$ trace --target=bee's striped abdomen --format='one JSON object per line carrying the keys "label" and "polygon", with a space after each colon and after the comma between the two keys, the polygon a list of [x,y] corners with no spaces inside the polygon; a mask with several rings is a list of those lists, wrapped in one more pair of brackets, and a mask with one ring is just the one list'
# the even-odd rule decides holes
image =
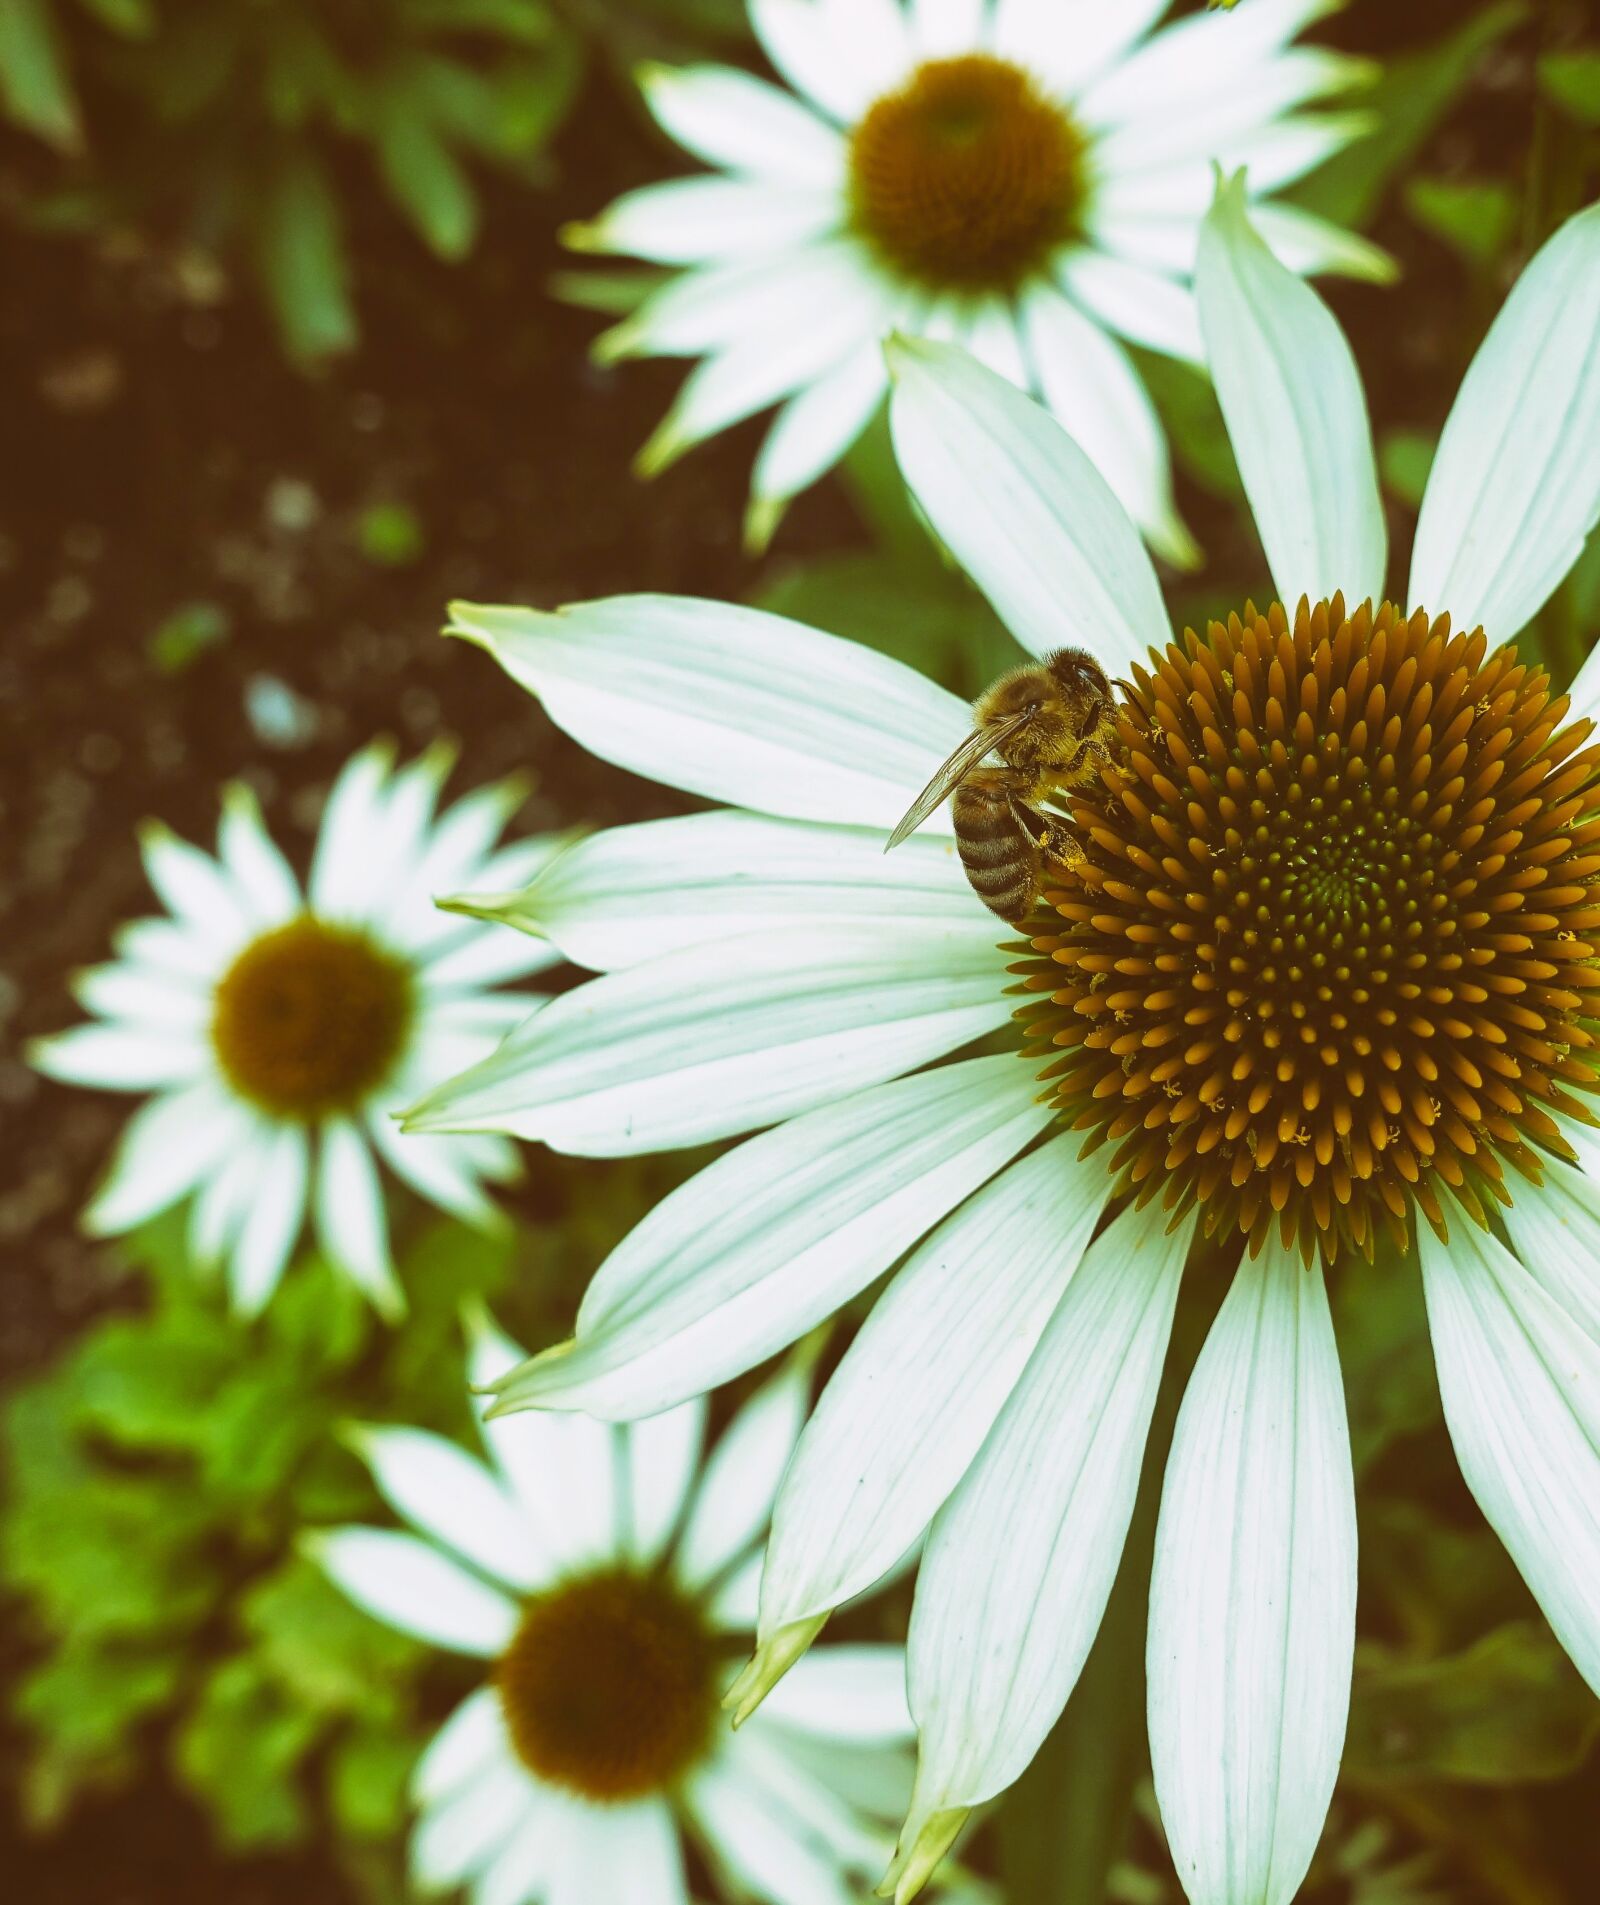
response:
{"label": "bee's striped abdomen", "polygon": [[1008,789],[998,774],[980,773],[971,775],[953,795],[952,814],[959,855],[972,888],[991,910],[1012,924],[1020,922],[1031,911],[1039,883],[1040,849],[1018,816]]}

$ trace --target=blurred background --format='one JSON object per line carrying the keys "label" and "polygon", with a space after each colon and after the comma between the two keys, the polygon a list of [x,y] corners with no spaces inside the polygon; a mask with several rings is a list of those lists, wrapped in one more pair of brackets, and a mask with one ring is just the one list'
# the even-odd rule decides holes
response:
{"label": "blurred background", "polygon": [[[932,548],[902,501],[881,430],[794,508],[764,560],[747,561],[738,535],[756,426],[722,436],[646,487],[628,469],[682,374],[672,363],[595,368],[587,345],[647,280],[563,255],[558,228],[683,165],[644,119],[630,73],[641,58],[755,60],[738,0],[0,0],[0,1051],[1,1679],[0,1870],[39,1905],[402,1901],[408,1770],[438,1718],[469,1682],[345,1604],[291,1548],[303,1524],[380,1515],[365,1472],[329,1432],[351,1416],[466,1431],[457,1311],[480,1295],[529,1343],[564,1335],[585,1280],[611,1245],[699,1156],[592,1165],[528,1147],[511,1230],[487,1239],[398,1198],[392,1210],[414,1317],[394,1335],[323,1265],[303,1263],[260,1325],[237,1325],[185,1266],[178,1222],[108,1247],[80,1236],[75,1220],[127,1116],[125,1101],[45,1084],[19,1058],[22,1042],[77,1018],[66,981],[150,902],[132,830],[145,815],[209,841],[224,781],[248,780],[276,837],[303,870],[328,784],[348,753],[374,736],[461,743],[453,792],[522,769],[535,789],[516,825],[531,832],[673,812],[675,799],[578,751],[479,654],[436,635],[450,597],[540,604],[645,588],[756,602],[906,656],[970,695],[1012,656],[1007,636]],[[1362,1641],[1345,1779],[1306,1898],[1552,1905],[1594,1899],[1600,1859],[1600,1714],[1464,1492],[1444,1435],[1415,1278],[1381,1261],[1335,1283],[1362,1505]],[[1600,46],[1583,0],[1354,0],[1315,36],[1380,59],[1376,130],[1287,195],[1377,239],[1402,266],[1394,288],[1325,283],[1367,379],[1399,574],[1435,439],[1463,370],[1517,269],[1560,220],[1595,194],[1600,161]],[[1103,1636],[1056,1735],[971,1853],[1016,1905],[1178,1900],[1144,1784],[1141,1565],[1135,1538]],[[1170,360],[1143,356],[1207,568],[1168,589],[1179,621],[1268,592],[1219,417],[1203,380]],[[1593,543],[1529,638],[1562,682],[1600,630],[1600,548]],[[854,1616],[860,1635],[903,1633],[904,1595]],[[1178,1330],[1191,1359],[1207,1319],[1202,1292]]]}

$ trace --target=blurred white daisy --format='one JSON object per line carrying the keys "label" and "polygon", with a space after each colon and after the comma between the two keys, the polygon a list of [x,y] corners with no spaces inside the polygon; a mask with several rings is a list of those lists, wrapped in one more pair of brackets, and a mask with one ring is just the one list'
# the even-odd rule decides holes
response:
{"label": "blurred white daisy", "polygon": [[[879,341],[893,328],[960,342],[1011,381],[1040,395],[1089,453],[1156,550],[1181,565],[1199,554],[1173,503],[1167,444],[1139,373],[1120,340],[1198,363],[1203,353],[1188,281],[1215,160],[1249,166],[1253,189],[1266,194],[1304,175],[1367,128],[1364,116],[1297,110],[1368,76],[1366,64],[1322,48],[1290,46],[1297,32],[1340,0],[1260,0],[1246,19],[1188,18],[1151,37],[1166,0],[749,0],[753,28],[792,93],[730,68],[647,69],[642,84],[653,115],[677,142],[724,175],[673,181],[630,193],[567,237],[580,248],[634,255],[685,269],[600,342],[599,354],[703,357],[639,461],[652,474],[704,438],[775,404],[781,405],[755,466],[747,536],[763,547],[790,501],[840,459],[879,408],[887,387]],[[1301,209],[1262,204],[1261,229],[1295,269],[1388,276],[1389,260],[1369,244]]]}
{"label": "blurred white daisy", "polygon": [[375,1153],[427,1200],[478,1224],[496,1217],[483,1186],[515,1174],[512,1148],[498,1137],[401,1138],[393,1114],[419,1091],[486,1053],[540,1001],[489,989],[556,964],[555,952],[438,911],[433,899],[465,883],[514,884],[529,879],[564,841],[545,838],[495,845],[524,791],[512,781],[483,788],[436,816],[433,809],[454,756],[438,747],[394,773],[392,748],[374,744],[351,758],[330,790],[306,893],[264,827],[255,795],[238,783],[225,790],[216,859],[152,822],[141,834],[146,871],[170,916],[131,922],[117,936],[117,961],[82,973],[73,990],[96,1021],[34,1043],[30,1061],[49,1076],[75,1085],[157,1094],[131,1118],[110,1171],[83,1218],[94,1234],[119,1234],[191,1195],[190,1250],[199,1264],[225,1262],[232,1300],[241,1313],[256,1313],[272,1296],[310,1210],[322,1250],[390,1318],[402,1312]]}
{"label": "blurred white daisy", "polygon": [[[929,1528],[907,1650],[920,1772],[887,1889],[911,1897],[965,1816],[1024,1769],[1076,1682],[1117,1571],[1187,1248],[1202,1224],[1222,1274],[1247,1245],[1187,1390],[1165,1476],[1149,1628],[1149,1716],[1156,1785],[1178,1872],[1196,1905],[1288,1905],[1312,1855],[1338,1768],[1349,1697],[1357,1574],[1352,1464],[1323,1264],[1384,1230],[1416,1240],[1446,1417],[1466,1479],[1576,1664],[1600,1691],[1600,1147],[1591,1112],[1600,911],[1600,752],[1540,671],[1506,647],[1571,567],[1600,508],[1600,208],[1569,221],[1528,266],[1480,349],[1442,436],[1418,524],[1407,616],[1376,599],[1387,553],[1364,403],[1349,348],[1317,296],[1271,257],[1229,191],[1208,222],[1198,291],[1224,409],[1282,601],[1174,641],[1141,539],[1085,455],[1036,404],[949,346],[897,345],[892,422],[902,466],[932,525],[1034,654],[1081,640],[1127,676],[1115,771],[1070,797],[1084,860],[1006,949],[960,873],[946,813],[887,859],[883,836],[971,723],[959,701],[885,656],[748,609],[664,598],[614,599],[554,615],[459,606],[455,629],[487,647],[572,735],[612,762],[737,809],[603,832],[554,862],[522,898],[486,907],[599,971],[413,1114],[421,1130],[505,1131],[576,1154],[621,1155],[760,1132],[669,1195],[600,1266],[568,1342],[503,1381],[499,1404],[647,1416],[770,1356],[905,1258],[822,1395],[780,1490],[742,1710],[751,1711],[843,1602]],[[1020,1017],[1024,1052],[942,1060]],[[1589,663],[1574,711],[1600,705],[1600,662]]]}
{"label": "blurred white daisy", "polygon": [[[752,1725],[731,1736],[717,1713],[734,1652],[754,1626],[761,1548],[775,1492],[807,1410],[809,1358],[799,1357],[745,1405],[702,1463],[705,1405],[696,1399],[626,1428],[577,1417],[526,1416],[484,1424],[490,1467],[444,1439],[412,1429],[368,1428],[355,1437],[382,1493],[418,1534],[352,1526],[309,1537],[309,1550],[344,1591],[375,1616],[425,1641],[490,1662],[488,1680],[447,1721],[417,1766],[413,1876],[428,1890],[469,1884],[474,1905],[687,1905],[681,1832],[694,1838],[729,1895],[787,1905],[849,1905],[892,1844],[891,1820],[909,1792],[911,1765],[902,1648],[867,1644],[817,1649]],[[479,1385],[510,1369],[523,1354],[487,1325],[475,1332],[470,1375]]]}

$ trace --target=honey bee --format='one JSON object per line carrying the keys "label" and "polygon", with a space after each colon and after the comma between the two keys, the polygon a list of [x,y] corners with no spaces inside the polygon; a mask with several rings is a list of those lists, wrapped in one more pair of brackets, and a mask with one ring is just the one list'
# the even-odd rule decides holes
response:
{"label": "honey bee", "polygon": [[[1026,919],[1039,895],[1048,861],[1070,868],[1083,862],[1083,852],[1065,817],[1045,805],[1063,792],[1091,783],[1110,759],[1116,719],[1111,682],[1092,656],[1080,649],[1065,648],[1002,676],[974,703],[974,729],[938,769],[889,838],[885,852],[899,846],[950,796],[958,852],[973,890],[993,912],[1013,925]],[[1000,754],[1003,767],[979,765],[991,751]]]}

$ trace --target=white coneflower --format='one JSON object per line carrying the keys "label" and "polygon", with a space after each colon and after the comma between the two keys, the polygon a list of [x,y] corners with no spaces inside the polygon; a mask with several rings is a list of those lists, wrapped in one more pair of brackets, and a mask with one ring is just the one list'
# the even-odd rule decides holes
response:
{"label": "white coneflower", "polygon": [[[649,69],[642,80],[650,108],[671,137],[724,175],[671,181],[628,194],[569,238],[582,248],[634,254],[685,270],[600,343],[601,354],[703,357],[639,462],[654,473],[701,440],[776,403],[781,406],[756,464],[747,533],[761,547],[793,497],[833,466],[877,411],[887,390],[880,341],[893,328],[961,342],[993,368],[1040,396],[1086,448],[1157,551],[1183,565],[1199,555],[1173,504],[1167,445],[1142,381],[1121,340],[1198,363],[1202,355],[1189,282],[1214,159],[1248,167],[1263,194],[1302,176],[1366,129],[1362,116],[1297,110],[1366,76],[1361,62],[1290,42],[1339,0],[1260,0],[1245,20],[1190,18],[1152,35],[1170,0],[1065,5],[1055,0],[750,0],[753,29],[793,94],[729,68]],[[1292,206],[1260,205],[1262,230],[1295,268],[1385,276],[1388,260],[1368,244]]]}
{"label": "white coneflower", "polygon": [[[488,1679],[447,1721],[417,1766],[413,1874],[428,1890],[468,1884],[477,1905],[687,1905],[681,1833],[696,1839],[731,1895],[785,1905],[847,1905],[893,1840],[884,1823],[903,1804],[912,1775],[902,1649],[874,1644],[818,1648],[753,1725],[730,1737],[717,1706],[735,1654],[754,1625],[761,1548],[776,1488],[804,1418],[809,1386],[799,1360],[747,1403],[702,1463],[705,1405],[695,1400],[625,1429],[581,1418],[523,1417],[484,1425],[491,1467],[441,1437],[401,1427],[360,1430],[354,1438],[383,1494],[418,1533],[354,1527],[309,1536],[309,1550],[346,1593],[375,1616],[425,1641],[484,1661]],[[469,1359],[476,1384],[506,1372],[523,1353],[485,1325]]]}
{"label": "white coneflower", "polygon": [[[1416,1243],[1447,1422],[1467,1481],[1580,1670],[1600,1690],[1600,1192],[1589,1003],[1600,984],[1600,750],[1589,744],[1600,662],[1586,667],[1571,705],[1507,644],[1560,582],[1600,511],[1600,207],[1569,221],[1531,262],[1484,342],[1444,431],[1422,506],[1406,612],[1381,601],[1387,551],[1364,401],[1347,345],[1315,295],[1271,258],[1230,189],[1210,215],[1197,283],[1219,391],[1281,602],[1173,639],[1140,537],[1078,447],[1029,399],[948,346],[900,344],[892,421],[903,468],[932,525],[1035,654],[1080,641],[1128,678],[1109,767],[1063,813],[1083,852],[1007,947],[937,834],[884,858],[883,834],[969,725],[959,702],[882,655],[745,609],[650,598],[597,603],[558,615],[460,607],[455,617],[582,742],[634,770],[745,809],[616,830],[578,846],[501,914],[601,970],[415,1114],[422,1130],[501,1130],[577,1153],[617,1155],[761,1131],[666,1198],[600,1267],[573,1338],[504,1381],[500,1405],[648,1415],[771,1355],[906,1256],[818,1402],[779,1495],[743,1712],[779,1681],[836,1607],[929,1529],[907,1650],[919,1779],[887,1889],[911,1897],[969,1810],[1015,1780],[1066,1702],[1117,1572],[1184,1260],[1198,1228],[1236,1270],[1185,1395],[1166,1472],[1152,1587],[1148,1705],[1156,1786],[1177,1867],[1195,1905],[1287,1905],[1310,1861],[1338,1768],[1349,1695],[1357,1574],[1352,1460],[1323,1270],[1382,1229]],[[937,1062],[1017,1017],[1024,1052]]]}
{"label": "white coneflower", "polygon": [[235,1307],[254,1314],[271,1298],[311,1210],[323,1250],[387,1316],[402,1311],[374,1152],[429,1201],[478,1223],[494,1217],[483,1184],[514,1174],[512,1150],[497,1137],[401,1139],[393,1114],[419,1091],[484,1054],[540,1001],[489,989],[555,964],[553,952],[439,913],[433,897],[465,883],[526,881],[564,842],[545,838],[495,846],[523,791],[510,781],[481,789],[434,818],[434,807],[453,756],[439,747],[392,775],[393,749],[377,744],[353,756],[332,787],[305,893],[242,784],[225,790],[216,859],[152,823],[141,836],[147,874],[171,917],[133,922],[118,934],[118,960],[82,974],[74,990],[98,1021],[36,1042],[29,1057],[43,1073],[72,1084],[158,1094],[131,1119],[115,1161],[83,1221],[97,1235],[121,1233],[191,1195],[190,1248],[198,1263],[224,1262]]}

